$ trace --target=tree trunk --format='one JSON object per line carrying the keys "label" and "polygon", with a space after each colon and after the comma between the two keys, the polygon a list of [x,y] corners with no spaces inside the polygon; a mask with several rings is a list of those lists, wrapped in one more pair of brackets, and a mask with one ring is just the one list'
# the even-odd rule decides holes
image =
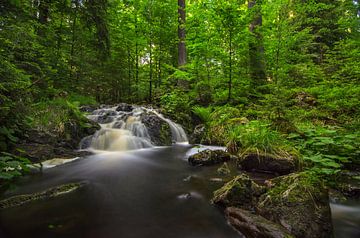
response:
{"label": "tree trunk", "polygon": [[186,32],[185,28],[186,18],[186,13],[185,9],[186,5],[185,0],[178,0],[178,37],[179,41],[178,48],[178,67],[181,68],[187,63],[186,44],[185,42],[186,38]]}
{"label": "tree trunk", "polygon": [[229,32],[229,74],[228,91],[228,103],[231,99],[232,87],[232,55],[233,51],[232,42],[232,28]]}
{"label": "tree trunk", "polygon": [[253,85],[255,87],[262,85],[266,82],[266,78],[264,58],[264,54],[263,39],[261,34],[257,28],[262,26],[262,17],[261,13],[259,0],[250,0],[248,3],[248,9],[252,11],[252,20],[249,27],[249,30],[251,34],[249,45],[250,68],[250,72]]}

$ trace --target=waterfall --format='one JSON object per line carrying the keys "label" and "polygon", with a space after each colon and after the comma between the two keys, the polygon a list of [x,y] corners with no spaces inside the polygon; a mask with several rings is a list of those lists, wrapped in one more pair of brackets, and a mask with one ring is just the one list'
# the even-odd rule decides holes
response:
{"label": "waterfall", "polygon": [[97,109],[87,116],[89,119],[99,123],[102,128],[92,136],[83,139],[80,145],[81,149],[90,149],[100,151],[116,151],[133,150],[152,147],[155,145],[154,144],[149,133],[148,129],[142,121],[142,117],[143,117],[150,113],[159,118],[159,121],[164,121],[169,125],[171,132],[171,138],[174,143],[187,143],[188,139],[184,130],[180,125],[166,118],[155,110],[142,107],[136,107],[128,105],[127,107],[122,106]]}

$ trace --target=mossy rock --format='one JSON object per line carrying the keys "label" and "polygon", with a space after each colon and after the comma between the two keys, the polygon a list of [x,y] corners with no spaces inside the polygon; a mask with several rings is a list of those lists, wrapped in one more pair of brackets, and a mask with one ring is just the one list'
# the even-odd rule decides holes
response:
{"label": "mossy rock", "polygon": [[222,207],[227,207],[232,206],[245,208],[252,209],[256,203],[259,196],[265,192],[265,187],[258,185],[254,182],[245,174],[242,174],[237,176],[222,187],[214,192],[214,196],[211,202]]}
{"label": "mossy rock", "polygon": [[47,189],[47,190],[31,194],[17,195],[0,201],[0,209],[5,209],[23,205],[32,202],[41,200],[45,200],[56,197],[73,192],[81,188],[86,184],[84,183],[68,183],[70,184],[66,184],[51,188]]}
{"label": "mossy rock", "polygon": [[229,153],[222,150],[211,150],[207,149],[207,150],[202,151],[193,155],[188,158],[189,163],[192,165],[213,165],[222,163],[230,160],[231,156]]}
{"label": "mossy rock", "polygon": [[255,153],[251,152],[249,153],[241,154],[237,162],[238,168],[247,171],[268,172],[281,175],[288,174],[297,170],[298,166],[298,161],[297,157],[289,154],[281,155],[277,155],[261,153]]}
{"label": "mossy rock", "polygon": [[167,122],[158,117],[156,114],[152,113],[148,112],[150,113],[143,113],[141,116],[141,120],[142,122],[146,127],[150,137],[153,144],[158,146],[171,145],[172,143],[172,138],[171,131],[170,127]]}
{"label": "mossy rock", "polygon": [[231,226],[232,226],[242,234],[247,237],[258,238],[291,238],[293,237],[285,228],[280,225],[270,221],[262,217],[245,210],[234,207],[228,207],[225,211],[226,217]]}
{"label": "mossy rock", "polygon": [[331,217],[329,204],[328,193],[322,184],[320,180],[307,173],[303,172],[304,173],[295,173],[270,180],[268,183],[271,187],[266,193],[261,196],[257,208],[258,213],[262,216],[272,221],[280,224],[288,230],[293,236],[300,238],[320,238],[331,237],[332,232]]}

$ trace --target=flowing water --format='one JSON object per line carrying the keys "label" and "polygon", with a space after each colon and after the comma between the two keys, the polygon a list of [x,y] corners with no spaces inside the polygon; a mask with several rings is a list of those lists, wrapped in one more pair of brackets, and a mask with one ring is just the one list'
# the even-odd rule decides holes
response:
{"label": "flowing water", "polygon": [[[132,237],[195,237],[203,238],[240,237],[227,223],[221,211],[209,203],[213,191],[221,186],[221,179],[217,178],[216,167],[208,168],[190,167],[186,160],[190,153],[195,153],[197,149],[193,149],[185,143],[187,139],[185,132],[180,126],[152,110],[138,107],[129,112],[118,112],[113,108],[96,110],[89,118],[102,123],[101,128],[93,137],[86,138],[82,143],[82,147],[96,152],[94,155],[53,168],[45,170],[43,174],[23,179],[13,191],[7,193],[5,197],[43,191],[51,187],[72,182],[85,182],[85,187],[74,192],[54,198],[30,203],[18,207],[2,210],[0,214],[0,237],[87,237],[91,238]],[[167,147],[154,147],[146,127],[140,120],[141,115],[146,112],[155,113],[159,118],[169,124],[175,144]]]}
{"label": "flowing water", "polygon": [[345,202],[340,202],[336,203],[334,202],[330,203],[331,210],[332,214],[334,233],[335,238],[351,238],[360,237],[360,205],[359,201],[347,201]]}
{"label": "flowing water", "polygon": [[[44,170],[42,174],[22,179],[12,191],[6,193],[4,197],[39,192],[58,185],[74,182],[84,182],[85,186],[77,191],[51,199],[36,201],[17,207],[1,210],[0,217],[0,237],[19,238],[65,237],[104,238],[137,238],[142,237],[163,238],[228,238],[241,236],[228,225],[221,211],[209,203],[213,191],[221,186],[224,178],[216,174],[217,167],[194,167],[187,165],[187,157],[206,148],[197,148],[186,144],[187,140],[186,134],[180,126],[153,110],[137,107],[128,112],[116,111],[116,108],[107,108],[94,111],[88,118],[101,123],[101,129],[93,136],[84,139],[81,144],[82,148],[95,152],[95,154],[63,165]],[[345,238],[360,237],[360,204],[339,204],[331,203],[336,238]],[[173,146],[155,147],[148,130],[142,122],[140,117],[145,113],[153,113],[162,120],[169,124],[172,134]],[[222,149],[220,146],[209,149]]]}

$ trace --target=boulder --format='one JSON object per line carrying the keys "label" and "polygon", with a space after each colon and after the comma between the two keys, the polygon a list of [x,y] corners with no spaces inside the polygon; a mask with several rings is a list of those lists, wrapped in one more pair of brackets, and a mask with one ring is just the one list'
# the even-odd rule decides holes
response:
{"label": "boulder", "polygon": [[266,191],[265,188],[255,183],[245,174],[242,174],[237,176],[222,187],[214,192],[214,196],[211,202],[222,207],[234,206],[249,209],[253,209],[259,197]]}
{"label": "boulder", "polygon": [[242,234],[247,237],[256,238],[290,238],[292,237],[285,228],[280,225],[270,221],[260,216],[254,214],[250,212],[239,208],[233,207],[228,207],[225,211],[225,215],[227,219],[231,226],[232,226]]}
{"label": "boulder", "polygon": [[207,149],[207,150],[202,151],[193,155],[188,158],[189,163],[192,165],[213,165],[222,163],[230,160],[231,156],[229,153],[222,150],[211,150]]}
{"label": "boulder", "polygon": [[302,173],[296,173],[276,178],[269,181],[268,183],[271,187],[266,193],[261,196],[257,208],[258,214],[285,227],[293,236],[300,238],[320,238],[331,237],[332,233],[331,217],[329,204],[328,193],[320,181],[312,175],[304,172]]}
{"label": "boulder", "polygon": [[117,106],[116,111],[118,111],[131,112],[134,108],[133,106],[125,103],[121,103]]}
{"label": "boulder", "polygon": [[65,184],[51,188],[47,189],[47,190],[31,194],[17,195],[0,201],[0,209],[5,209],[23,205],[32,202],[36,201],[49,199],[73,192],[85,186],[84,182],[80,183],[73,183]]}
{"label": "boulder", "polygon": [[194,129],[190,137],[190,143],[195,144],[199,144],[203,143],[206,132],[206,128],[205,125],[201,124],[198,124]]}
{"label": "boulder", "polygon": [[241,155],[237,163],[238,167],[243,170],[250,171],[268,172],[282,175],[291,173],[296,170],[297,166],[297,159],[292,156],[282,156],[282,157],[269,154],[263,154],[249,153],[247,154]]}
{"label": "boulder", "polygon": [[140,118],[142,122],[146,127],[149,135],[153,144],[159,146],[164,146],[171,145],[172,143],[172,138],[171,131],[170,127],[167,122],[163,120],[155,114],[150,112],[148,113],[143,113]]}

